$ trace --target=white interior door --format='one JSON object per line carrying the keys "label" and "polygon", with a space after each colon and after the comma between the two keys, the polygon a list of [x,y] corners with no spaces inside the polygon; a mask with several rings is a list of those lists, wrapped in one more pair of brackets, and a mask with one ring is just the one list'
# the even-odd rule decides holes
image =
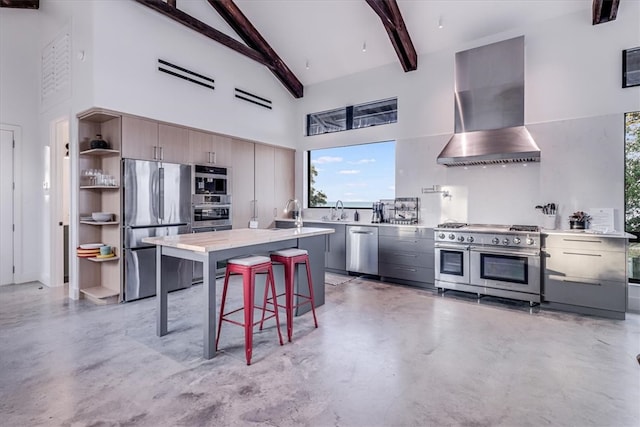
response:
{"label": "white interior door", "polygon": [[0,200],[3,200],[0,204],[0,285],[4,285],[14,283],[14,220],[13,216],[14,198],[14,148],[13,146],[14,136],[12,131],[1,129],[0,134]]}

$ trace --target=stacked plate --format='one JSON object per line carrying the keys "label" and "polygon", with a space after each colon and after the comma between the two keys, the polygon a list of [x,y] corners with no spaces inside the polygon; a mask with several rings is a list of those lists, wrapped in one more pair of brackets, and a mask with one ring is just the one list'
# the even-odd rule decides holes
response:
{"label": "stacked plate", "polygon": [[85,258],[98,257],[100,256],[100,248],[105,244],[101,243],[89,243],[80,245],[77,249],[77,256],[81,258]]}

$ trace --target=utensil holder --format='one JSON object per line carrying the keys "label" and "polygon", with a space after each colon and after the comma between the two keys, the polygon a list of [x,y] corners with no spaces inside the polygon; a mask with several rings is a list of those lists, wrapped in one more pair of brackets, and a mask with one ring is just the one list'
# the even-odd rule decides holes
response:
{"label": "utensil holder", "polygon": [[557,215],[553,214],[545,214],[543,217],[543,228],[549,230],[555,230],[556,228],[557,219]]}

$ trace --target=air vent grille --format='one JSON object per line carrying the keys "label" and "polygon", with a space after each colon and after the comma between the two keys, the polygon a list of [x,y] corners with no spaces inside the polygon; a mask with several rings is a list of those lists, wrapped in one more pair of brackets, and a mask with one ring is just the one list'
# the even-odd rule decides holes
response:
{"label": "air vent grille", "polygon": [[63,33],[42,49],[41,64],[42,68],[41,85],[41,99],[43,106],[48,106],[62,101],[70,97],[71,93],[70,79],[71,75],[70,52],[70,39],[69,34]]}
{"label": "air vent grille", "polygon": [[162,59],[158,59],[158,69],[159,71],[190,82],[213,90],[215,89],[214,85],[215,81],[214,79],[204,75],[174,64]]}
{"label": "air vent grille", "polygon": [[244,101],[266,108],[272,110],[272,101],[268,99],[259,96],[243,90],[235,88],[235,97]]}

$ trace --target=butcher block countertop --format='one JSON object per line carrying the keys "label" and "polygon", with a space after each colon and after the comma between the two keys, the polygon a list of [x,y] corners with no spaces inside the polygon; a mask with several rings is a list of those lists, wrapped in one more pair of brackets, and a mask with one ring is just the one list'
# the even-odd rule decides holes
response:
{"label": "butcher block countertop", "polygon": [[149,237],[141,239],[143,242],[160,246],[172,247],[197,252],[209,252],[250,246],[260,244],[321,235],[333,233],[336,231],[329,228],[301,227],[302,228],[279,229],[252,229],[246,228],[221,231],[187,234],[158,237]]}

